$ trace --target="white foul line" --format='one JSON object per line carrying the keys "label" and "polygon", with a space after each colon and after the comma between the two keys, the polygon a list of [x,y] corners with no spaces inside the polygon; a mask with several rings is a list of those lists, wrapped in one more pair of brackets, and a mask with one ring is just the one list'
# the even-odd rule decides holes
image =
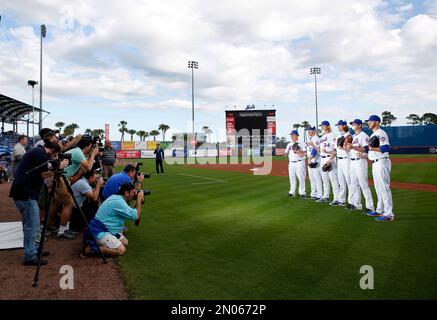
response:
{"label": "white foul line", "polygon": [[225,183],[228,181],[223,180],[208,178],[200,176],[179,173],[179,175],[191,177],[202,179],[208,180],[211,182],[196,183],[192,183],[192,185],[210,184],[213,183]]}

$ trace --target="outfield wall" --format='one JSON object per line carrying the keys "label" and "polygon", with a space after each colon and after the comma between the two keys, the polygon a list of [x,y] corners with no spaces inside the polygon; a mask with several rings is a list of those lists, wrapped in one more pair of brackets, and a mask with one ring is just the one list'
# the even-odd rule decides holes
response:
{"label": "outfield wall", "polygon": [[[390,153],[397,154],[436,154],[437,150],[437,125],[423,125],[421,126],[401,126],[383,127],[382,129],[386,131],[389,137],[390,144],[391,148]],[[370,133],[370,130],[366,129],[366,133]]]}

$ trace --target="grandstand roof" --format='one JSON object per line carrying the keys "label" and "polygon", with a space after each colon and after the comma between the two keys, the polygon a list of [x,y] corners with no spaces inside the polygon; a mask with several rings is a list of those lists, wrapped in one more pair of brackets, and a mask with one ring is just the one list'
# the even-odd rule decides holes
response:
{"label": "grandstand roof", "polygon": [[[0,121],[7,123],[13,123],[17,121],[23,121],[27,122],[27,119],[24,118],[25,115],[32,113],[33,107],[30,105],[12,98],[8,97],[4,95],[0,94]],[[38,112],[41,110],[35,107],[33,111]],[[44,110],[42,112],[50,113]],[[28,121],[31,123],[33,121]]]}

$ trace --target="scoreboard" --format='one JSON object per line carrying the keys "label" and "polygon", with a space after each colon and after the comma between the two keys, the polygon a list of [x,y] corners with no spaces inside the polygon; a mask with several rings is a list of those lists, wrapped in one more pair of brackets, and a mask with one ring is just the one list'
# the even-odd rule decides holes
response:
{"label": "scoreboard", "polygon": [[[274,148],[276,140],[276,110],[255,110],[238,110],[226,111],[226,128],[227,142],[230,147],[238,146],[239,148],[244,147],[256,148],[258,143],[264,148]],[[249,143],[251,145],[243,145]]]}

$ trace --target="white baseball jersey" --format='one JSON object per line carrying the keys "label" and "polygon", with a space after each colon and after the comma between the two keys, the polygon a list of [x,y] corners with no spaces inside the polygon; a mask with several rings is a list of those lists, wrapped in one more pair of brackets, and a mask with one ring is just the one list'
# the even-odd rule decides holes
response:
{"label": "white baseball jersey", "polygon": [[[313,150],[313,149],[317,148],[315,149],[319,148],[320,144],[320,138],[316,135],[314,135],[314,136],[310,138],[309,142],[311,142],[315,145],[314,146],[309,144],[307,146],[307,155],[308,159],[310,157]],[[320,157],[319,153],[318,151],[315,157],[314,157],[317,162],[319,161]]]}
{"label": "white baseball jersey", "polygon": [[320,155],[324,157],[325,156],[330,156],[330,152],[334,151],[335,149],[335,140],[336,142],[335,136],[333,132],[329,132],[331,133],[324,134],[320,140]]}
{"label": "white baseball jersey", "polygon": [[[335,141],[335,149],[337,153],[337,157],[343,158],[347,158],[349,157],[349,153],[348,151],[344,149],[338,148],[337,143],[337,138]],[[340,135],[342,136],[346,139],[347,137],[351,135],[349,132],[347,132],[343,134]]]}
{"label": "white baseball jersey", "polygon": [[[292,147],[295,142],[289,142],[285,150],[285,154],[287,154],[289,159],[289,161],[297,161],[305,159],[305,155],[304,157],[302,157],[294,152],[292,148]],[[297,141],[298,143],[301,151],[305,152],[306,150],[305,144],[301,141],[299,140]]]}
{"label": "white baseball jersey", "polygon": [[[378,137],[380,142],[380,146],[384,146],[385,145],[389,146],[389,140],[388,136],[385,131],[384,131],[380,128],[373,133],[370,138],[374,136]],[[388,152],[381,153],[383,152],[377,151],[369,151],[369,155],[368,156],[369,160],[375,160],[377,159],[390,157]]]}
{"label": "white baseball jersey", "polygon": [[[365,132],[361,131],[358,135],[356,134],[353,135],[353,139],[352,144],[353,147],[358,147],[363,148],[367,146],[368,146],[369,137]],[[358,156],[359,152],[353,149],[351,149],[350,152],[350,157],[354,159],[360,157]]]}

